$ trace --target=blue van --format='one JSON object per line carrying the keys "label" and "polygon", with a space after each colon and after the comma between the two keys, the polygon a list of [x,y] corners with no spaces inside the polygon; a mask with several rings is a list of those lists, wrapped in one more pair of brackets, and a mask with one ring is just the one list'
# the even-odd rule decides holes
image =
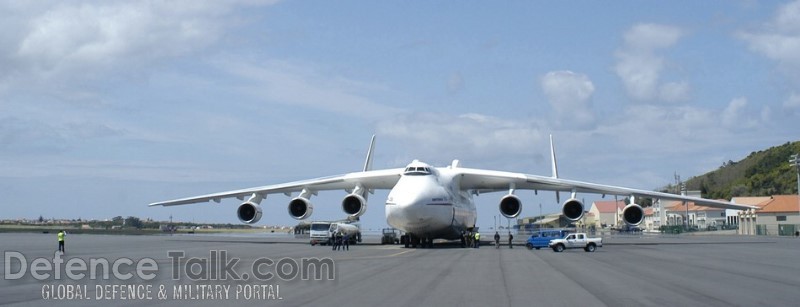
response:
{"label": "blue van", "polygon": [[536,231],[527,239],[526,246],[529,250],[534,248],[538,250],[543,247],[548,247],[550,240],[555,239],[562,238],[571,232],[567,230],[561,229],[552,229],[548,230],[542,230]]}

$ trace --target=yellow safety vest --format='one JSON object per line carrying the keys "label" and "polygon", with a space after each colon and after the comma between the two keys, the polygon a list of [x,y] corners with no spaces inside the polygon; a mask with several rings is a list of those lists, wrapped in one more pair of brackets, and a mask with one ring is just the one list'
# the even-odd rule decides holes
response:
{"label": "yellow safety vest", "polygon": [[58,240],[59,242],[64,241],[64,232],[60,232],[56,235],[58,236]]}
{"label": "yellow safety vest", "polygon": [[478,240],[480,239],[480,234],[479,233],[475,233],[475,239]]}

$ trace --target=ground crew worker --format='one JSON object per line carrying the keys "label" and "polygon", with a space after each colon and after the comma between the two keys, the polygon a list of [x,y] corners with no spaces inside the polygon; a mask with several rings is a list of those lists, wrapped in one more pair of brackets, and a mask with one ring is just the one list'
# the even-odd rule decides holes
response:
{"label": "ground crew worker", "polygon": [[480,246],[480,234],[479,232],[475,232],[474,238],[475,242],[474,241],[475,247],[475,248],[479,248]]}
{"label": "ground crew worker", "polygon": [[332,250],[336,250],[337,248],[337,244],[336,235],[335,233],[331,233],[330,242],[332,246]]}
{"label": "ground crew worker", "polygon": [[336,246],[335,250],[339,250],[341,248],[343,251],[342,242],[342,234],[341,232],[337,232],[336,235]]}
{"label": "ground crew worker", "polygon": [[496,234],[494,236],[495,243],[496,247],[496,249],[499,249],[499,245],[500,237],[499,232],[496,232]]}
{"label": "ground crew worker", "polygon": [[512,249],[513,247],[512,240],[513,242],[513,236],[509,231],[509,239],[508,237],[509,248]]}
{"label": "ground crew worker", "polygon": [[65,253],[65,234],[66,234],[64,230],[60,230],[57,234],[58,242],[58,251]]}
{"label": "ground crew worker", "polygon": [[345,249],[349,251],[349,248],[350,234],[345,234],[342,238],[342,246],[343,244],[342,250],[346,250]]}

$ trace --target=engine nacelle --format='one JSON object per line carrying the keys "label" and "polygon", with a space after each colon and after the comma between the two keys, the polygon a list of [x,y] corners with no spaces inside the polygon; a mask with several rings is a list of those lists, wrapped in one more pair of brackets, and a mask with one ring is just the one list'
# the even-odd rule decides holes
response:
{"label": "engine nacelle", "polygon": [[262,216],[262,208],[257,204],[249,201],[241,204],[237,210],[237,216],[241,222],[248,224],[252,224],[258,222]]}
{"label": "engine nacelle", "polygon": [[517,196],[512,194],[508,194],[502,198],[499,204],[500,213],[507,218],[516,218],[521,212],[522,206],[522,202]]}
{"label": "engine nacelle", "polygon": [[342,204],[342,210],[351,217],[359,217],[365,213],[367,207],[367,203],[365,199],[361,195],[355,194],[349,194],[343,199]]}
{"label": "engine nacelle", "polygon": [[624,222],[629,225],[635,226],[640,224],[644,219],[644,211],[642,207],[637,204],[630,204],[623,208],[622,213]]}
{"label": "engine nacelle", "polygon": [[574,198],[572,198],[564,202],[562,206],[562,212],[565,217],[571,221],[575,221],[579,220],[583,217],[584,211],[584,207],[582,202]]}
{"label": "engine nacelle", "polygon": [[313,205],[308,199],[301,197],[296,197],[290,201],[288,207],[288,211],[291,216],[296,219],[300,220],[308,218],[313,212]]}

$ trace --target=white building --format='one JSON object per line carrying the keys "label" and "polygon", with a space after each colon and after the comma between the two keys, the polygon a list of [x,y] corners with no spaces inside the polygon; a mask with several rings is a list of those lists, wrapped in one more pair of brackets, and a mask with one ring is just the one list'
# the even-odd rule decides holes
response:
{"label": "white building", "polygon": [[776,195],[771,197],[767,200],[756,205],[759,209],[743,211],[738,215],[740,224],[739,233],[747,235],[781,235],[786,236],[795,235],[800,229],[800,198],[796,195]]}
{"label": "white building", "polygon": [[667,225],[683,225],[688,219],[688,227],[696,227],[700,229],[705,229],[710,226],[719,227],[726,224],[727,220],[725,209],[709,207],[697,205],[693,202],[688,202],[685,206],[682,202],[678,201],[676,202],[672,202],[666,205],[667,221]]}
{"label": "white building", "polygon": [[589,211],[595,218],[595,227],[600,228],[604,225],[607,227],[618,227],[624,223],[621,217],[622,210],[626,205],[624,201],[594,201]]}

